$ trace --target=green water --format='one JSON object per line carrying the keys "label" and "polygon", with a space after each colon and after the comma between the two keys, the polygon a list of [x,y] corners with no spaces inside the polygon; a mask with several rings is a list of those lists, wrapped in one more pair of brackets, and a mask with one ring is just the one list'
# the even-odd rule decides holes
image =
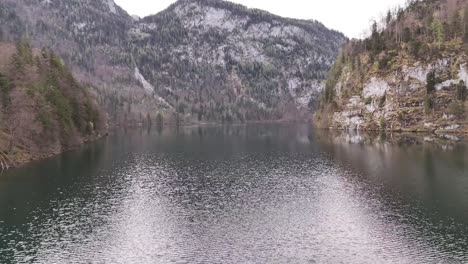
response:
{"label": "green water", "polygon": [[355,134],[338,134],[325,131],[315,131],[308,125],[275,125],[221,126],[157,130],[137,130],[119,131],[96,143],[51,159],[34,163],[0,176],[0,263],[413,263],[468,263],[468,149],[466,144],[443,141],[424,143],[424,139],[391,135],[386,138]]}

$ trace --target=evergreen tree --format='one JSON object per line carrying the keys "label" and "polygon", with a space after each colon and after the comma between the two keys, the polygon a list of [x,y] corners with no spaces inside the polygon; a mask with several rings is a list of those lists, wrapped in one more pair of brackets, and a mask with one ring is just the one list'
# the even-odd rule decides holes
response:
{"label": "evergreen tree", "polygon": [[462,79],[457,86],[457,99],[462,101],[466,100],[467,92],[467,88],[464,81]]}
{"label": "evergreen tree", "polygon": [[464,11],[462,27],[463,27],[463,38],[465,43],[468,42],[468,7],[465,7]]}
{"label": "evergreen tree", "polygon": [[444,26],[440,19],[436,18],[435,18],[431,25],[433,33],[434,39],[434,41],[440,44],[441,43],[445,40],[445,35]]}
{"label": "evergreen tree", "polygon": [[427,93],[431,93],[435,91],[436,80],[435,71],[430,71],[427,76],[426,79],[427,83],[426,90],[427,88]]}
{"label": "evergreen tree", "polygon": [[390,10],[387,12],[386,21],[387,28],[389,26],[392,20],[392,14]]}
{"label": "evergreen tree", "polygon": [[3,74],[0,71],[0,90],[1,94],[2,104],[4,107],[8,105],[9,101],[9,93],[11,90],[11,84],[7,76]]}
{"label": "evergreen tree", "polygon": [[459,13],[460,12],[454,12],[456,13],[452,16],[450,28],[451,30],[451,36],[452,38],[456,38],[462,35],[462,22],[463,24],[462,18]]}

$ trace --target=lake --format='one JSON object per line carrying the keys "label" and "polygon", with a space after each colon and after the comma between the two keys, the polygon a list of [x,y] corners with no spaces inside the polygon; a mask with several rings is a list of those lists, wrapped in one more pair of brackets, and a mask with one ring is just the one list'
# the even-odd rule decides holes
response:
{"label": "lake", "polygon": [[450,135],[442,137],[393,134],[384,136],[314,130],[310,125],[294,124],[213,126],[118,131],[98,142],[69,153],[12,170],[0,176],[0,263],[413,263],[468,263],[468,145]]}

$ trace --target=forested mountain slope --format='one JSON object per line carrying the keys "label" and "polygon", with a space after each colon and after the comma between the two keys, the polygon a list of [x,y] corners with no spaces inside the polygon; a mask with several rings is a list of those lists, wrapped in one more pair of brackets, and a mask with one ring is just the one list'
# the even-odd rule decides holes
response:
{"label": "forested mountain slope", "polygon": [[62,152],[90,140],[100,137],[106,131],[106,121],[86,87],[78,83],[60,58],[53,53],[45,49],[41,51],[31,49],[27,41],[23,40],[16,45],[5,43],[0,43],[0,169],[19,164],[23,162],[48,156]]}
{"label": "forested mountain slope", "polygon": [[467,111],[467,102],[468,62],[467,58],[468,36],[468,0],[426,0],[424,1],[410,1],[407,8],[388,13],[382,24],[374,23],[371,36],[364,40],[355,40],[345,45],[342,53],[329,74],[320,109],[316,116],[318,126],[348,129],[422,131],[435,132],[443,134],[450,132],[468,132]]}
{"label": "forested mountain slope", "polygon": [[325,75],[335,59],[338,50],[344,39],[342,35],[327,29],[321,24],[315,21],[303,21],[281,18],[259,10],[249,10],[242,6],[222,1],[212,0],[179,1],[160,14],[142,19],[135,25],[130,34],[134,49],[135,60],[142,73],[164,98],[180,112],[196,116],[200,120],[256,120],[294,118],[301,111],[307,110],[310,99],[315,97],[320,93]]}
{"label": "forested mountain slope", "polygon": [[159,14],[141,19],[132,18],[111,0],[5,0],[0,3],[1,38],[12,41],[26,35],[36,47],[49,47],[63,57],[79,80],[92,84],[99,99],[114,123],[140,121],[147,116],[153,117],[160,111],[170,118],[177,116],[190,121],[253,121],[303,118],[310,112],[307,108],[315,106],[317,96],[322,88],[325,74],[333,63],[345,38],[342,34],[328,29],[318,22],[287,19],[220,0],[181,0]]}

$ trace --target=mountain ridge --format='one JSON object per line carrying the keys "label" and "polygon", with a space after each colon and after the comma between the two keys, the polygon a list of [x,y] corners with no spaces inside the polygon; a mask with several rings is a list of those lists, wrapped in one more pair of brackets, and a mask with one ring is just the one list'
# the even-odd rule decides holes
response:
{"label": "mountain ridge", "polygon": [[[136,20],[112,0],[88,1],[23,0],[19,1],[5,0],[0,5],[0,27],[3,40],[14,41],[27,34],[35,47],[49,47],[60,55],[70,67],[79,80],[92,84],[94,93],[114,124],[141,122],[143,116],[163,113],[168,120],[179,120],[188,122],[209,121],[252,121],[307,118],[310,111],[309,106],[314,107],[326,73],[334,61],[341,45],[346,39],[341,33],[328,29],[317,21],[299,20],[284,18],[263,11],[224,1],[207,0],[179,1],[157,14]],[[221,23],[225,26],[239,25],[238,29],[218,27],[211,22]],[[190,22],[198,21],[196,27],[192,27]],[[190,5],[192,10],[182,9]],[[186,12],[178,14],[174,10]],[[295,66],[292,61],[299,62]]]}

